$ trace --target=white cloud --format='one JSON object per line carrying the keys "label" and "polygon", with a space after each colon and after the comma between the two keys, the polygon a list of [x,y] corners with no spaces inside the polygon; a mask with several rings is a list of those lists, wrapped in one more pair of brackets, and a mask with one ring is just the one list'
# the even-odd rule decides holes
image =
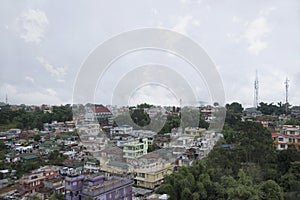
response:
{"label": "white cloud", "polygon": [[31,82],[34,83],[34,78],[30,77],[31,76],[26,76],[25,79],[26,80]]}
{"label": "white cloud", "polygon": [[32,43],[39,44],[45,36],[46,31],[49,23],[46,15],[44,12],[37,9],[36,10],[32,9],[30,9],[23,12],[17,17],[16,21],[17,25],[17,29],[19,33],[20,38],[24,39],[27,42]]}
{"label": "white cloud", "polygon": [[249,44],[248,49],[249,52],[255,55],[257,55],[264,49],[268,47],[268,42],[264,40],[264,38],[271,30],[265,18],[264,17],[260,17],[256,19],[249,23],[246,23],[246,30],[243,36]]}
{"label": "white cloud", "polygon": [[25,92],[23,90],[19,90],[16,86],[9,84],[5,83],[1,85],[0,86],[0,95],[4,97],[7,93],[9,103],[12,104],[19,103],[21,99],[21,101],[26,103],[27,104],[33,104],[37,105],[42,103],[53,104],[61,104],[62,100],[57,97],[56,92],[52,89],[44,89],[43,91],[39,91]]}
{"label": "white cloud", "polygon": [[151,10],[152,15],[156,16],[160,13],[159,12],[157,9],[153,8]]}
{"label": "white cloud", "polygon": [[47,91],[49,95],[54,96],[58,95],[57,94],[57,92],[51,88],[47,88],[46,91]]}
{"label": "white cloud", "polygon": [[188,26],[193,25],[195,26],[199,26],[199,21],[195,19],[194,18],[194,17],[190,15],[185,15],[187,16],[180,16],[178,19],[178,21],[176,25],[172,28],[173,30],[186,35],[187,31]]}
{"label": "white cloud", "polygon": [[60,82],[64,82],[64,81],[63,77],[66,75],[66,67],[56,67],[50,64],[45,58],[41,57],[38,57],[36,58],[48,72]]}

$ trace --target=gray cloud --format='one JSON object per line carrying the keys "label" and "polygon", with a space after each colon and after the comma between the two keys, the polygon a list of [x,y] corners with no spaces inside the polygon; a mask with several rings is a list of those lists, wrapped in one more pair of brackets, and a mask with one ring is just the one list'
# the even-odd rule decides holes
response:
{"label": "gray cloud", "polygon": [[[256,69],[258,70],[260,85],[260,100],[268,102],[284,101],[284,81],[287,76],[290,80],[290,100],[292,104],[300,104],[299,82],[300,66],[299,58],[300,50],[300,28],[299,24],[300,14],[300,2],[296,0],[280,1],[247,1],[229,0],[225,2],[204,0],[200,1],[191,0],[173,1],[91,1],[87,3],[83,1],[72,2],[72,0],[52,2],[34,0],[29,2],[4,1],[0,14],[0,64],[1,68],[0,81],[0,101],[4,101],[6,93],[10,93],[11,103],[55,103],[70,102],[74,82],[81,65],[90,52],[103,42],[112,36],[128,30],[144,27],[160,27],[176,30],[185,34],[190,37],[202,46],[217,65],[224,85],[227,102],[239,101],[248,106],[253,105],[253,83]],[[193,80],[192,73],[179,61],[168,61],[174,58],[163,55],[156,57],[155,63],[159,62],[174,65],[180,70],[186,72],[181,74],[184,79]],[[149,58],[145,55],[138,57],[128,55],[117,64],[124,66],[149,63]],[[126,73],[127,68],[117,68],[105,78],[109,89],[110,82],[119,80],[122,73]],[[199,89],[206,92],[205,85],[200,84]],[[208,96],[203,101],[209,102]]]}

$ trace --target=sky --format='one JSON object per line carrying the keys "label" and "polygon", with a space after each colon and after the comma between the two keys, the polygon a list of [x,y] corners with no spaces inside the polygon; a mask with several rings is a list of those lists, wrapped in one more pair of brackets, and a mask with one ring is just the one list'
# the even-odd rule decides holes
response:
{"label": "sky", "polygon": [[[90,54],[100,45],[114,36],[127,31],[144,28],[160,28],[175,31],[193,40],[203,48],[216,67],[224,88],[225,101],[229,103],[236,101],[241,103],[246,107],[253,106],[254,96],[254,85],[255,75],[257,69],[259,84],[259,101],[276,103],[285,101],[285,79],[289,78],[289,102],[294,105],[300,105],[300,0],[247,0],[243,1],[237,0],[156,0],[133,1],[129,0],[111,1],[58,0],[54,1],[36,0],[19,1],[15,0],[3,0],[0,9],[0,101],[4,102],[7,94],[9,104],[60,105],[73,102],[74,86],[83,64]],[[117,96],[116,89],[134,76],[140,76],[146,78],[159,76],[174,83],[178,80],[188,83],[196,97],[195,102],[211,103],[210,93],[205,80],[206,75],[196,76],[190,65],[178,57],[167,52],[143,50],[122,56],[109,67],[106,74],[98,79],[99,84],[95,90],[95,99],[96,103],[111,104],[119,101],[112,101],[112,96]],[[158,83],[141,86],[137,85],[125,102],[132,104],[146,102],[156,104],[178,104],[182,97],[174,92],[177,86],[174,84],[169,87]],[[159,70],[138,75],[131,72],[152,63],[161,64],[175,70],[177,75],[171,76],[173,72],[158,75]]]}

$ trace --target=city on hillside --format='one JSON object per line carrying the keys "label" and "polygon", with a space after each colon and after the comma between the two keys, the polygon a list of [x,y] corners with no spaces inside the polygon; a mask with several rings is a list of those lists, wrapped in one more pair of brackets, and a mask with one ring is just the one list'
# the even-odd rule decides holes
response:
{"label": "city on hillside", "polygon": [[[222,196],[227,199],[244,198],[265,195],[267,200],[273,197],[291,197],[299,195],[300,139],[300,106],[279,103],[277,104],[260,102],[258,106],[244,109],[240,103],[234,102],[222,108],[218,105],[208,105],[196,107],[157,106],[146,103],[128,107],[106,106],[99,104],[85,104],[53,106],[48,105],[34,106],[1,104],[0,115],[0,136],[1,156],[0,171],[1,181],[0,198],[5,199],[106,199],[215,199]],[[209,127],[215,119],[215,113],[221,109],[226,109],[224,128],[220,131]],[[164,126],[157,132],[153,131],[159,120],[164,120]]]}

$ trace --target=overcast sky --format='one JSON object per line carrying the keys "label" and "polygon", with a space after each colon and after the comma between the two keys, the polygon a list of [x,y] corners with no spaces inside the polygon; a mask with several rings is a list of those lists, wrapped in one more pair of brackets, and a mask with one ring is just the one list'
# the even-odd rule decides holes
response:
{"label": "overcast sky", "polygon": [[[129,30],[147,27],[157,27],[174,30],[191,38],[204,48],[209,56],[214,61],[223,83],[226,102],[239,101],[245,106],[253,106],[253,87],[256,69],[258,71],[259,85],[259,100],[266,102],[285,102],[285,89],[284,82],[287,76],[290,81],[289,94],[290,104],[300,105],[300,0],[250,0],[246,1],[234,0],[197,0],[143,1],[139,0],[133,1],[128,0],[112,1],[87,1],[59,0],[55,1],[33,0],[2,0],[0,8],[0,102],[5,100],[6,93],[10,104],[59,104],[72,103],[73,87],[82,64],[89,54],[100,44],[115,35]],[[114,64],[116,69],[112,70],[101,80],[107,89],[97,89],[96,96],[97,103],[110,104],[106,96],[112,91],[110,80],[120,81],[126,70],[121,73],[117,65],[129,66],[146,64],[154,61],[176,66],[182,69],[183,79],[192,79],[192,74],[187,73],[188,66],[177,58],[162,52],[140,53],[125,56]],[[151,87],[147,86],[132,95],[128,102],[139,103],[148,100],[148,103],[165,104],[178,102],[172,93],[162,87]],[[201,101],[209,103],[209,92],[201,80],[197,85],[200,89],[193,85],[199,92]]]}

